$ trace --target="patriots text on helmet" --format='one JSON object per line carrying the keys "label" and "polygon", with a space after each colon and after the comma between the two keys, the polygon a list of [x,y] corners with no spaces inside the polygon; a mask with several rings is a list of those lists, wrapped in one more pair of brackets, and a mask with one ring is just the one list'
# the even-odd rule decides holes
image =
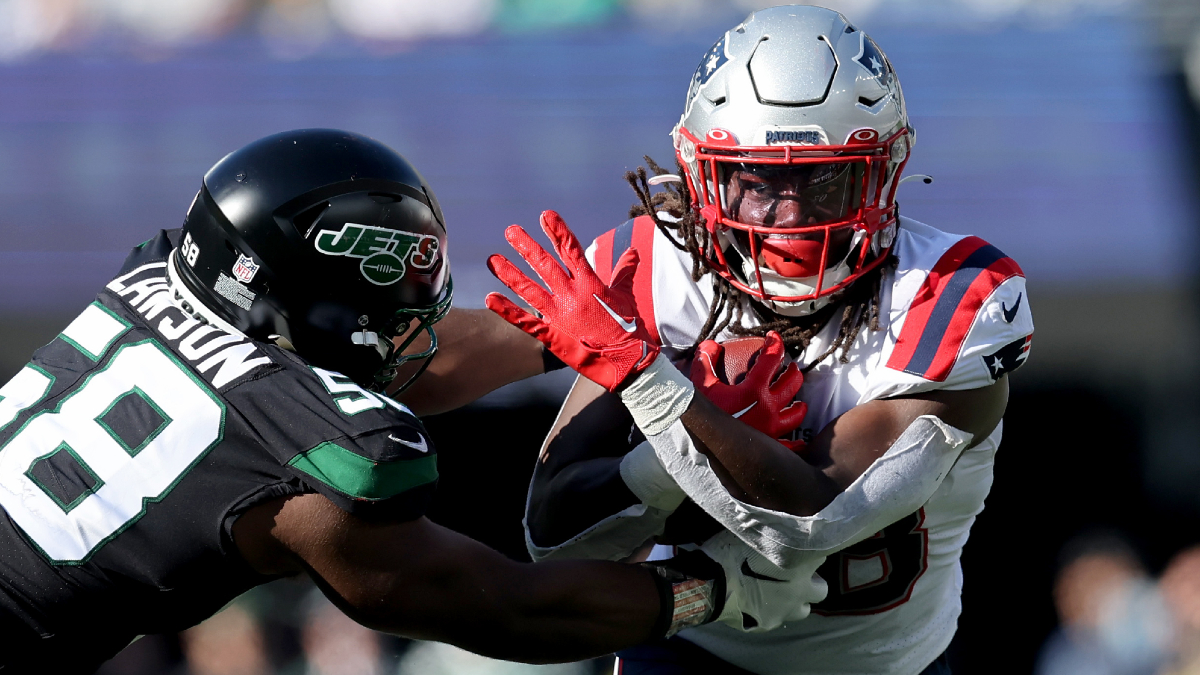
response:
{"label": "patriots text on helmet", "polygon": [[438,257],[438,240],[432,236],[347,222],[340,231],[320,231],[314,244],[318,251],[327,255],[361,258],[360,269],[365,279],[376,285],[388,285],[397,281],[404,276],[409,267],[418,270],[427,270],[433,267]]}
{"label": "patriots text on helmet", "polygon": [[778,130],[778,131],[769,130],[765,132],[765,145],[785,144],[806,145],[816,145],[824,143],[824,138],[820,131],[813,130],[791,131]]}

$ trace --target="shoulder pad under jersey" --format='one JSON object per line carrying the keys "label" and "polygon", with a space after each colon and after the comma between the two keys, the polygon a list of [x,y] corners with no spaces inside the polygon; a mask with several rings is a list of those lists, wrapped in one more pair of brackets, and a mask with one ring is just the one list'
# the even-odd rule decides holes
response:
{"label": "shoulder pad under jersey", "polygon": [[290,360],[285,370],[238,387],[227,395],[254,428],[266,448],[299,479],[346,511],[365,517],[404,520],[420,516],[427,506],[437,482],[436,449],[420,421],[402,404],[383,395],[367,391],[339,373],[309,366],[293,355],[276,353],[277,360]]}
{"label": "shoulder pad under jersey", "polygon": [[127,256],[117,276],[130,272],[146,263],[165,261],[169,253],[178,243],[181,229],[160,230],[157,235],[133,248]]}

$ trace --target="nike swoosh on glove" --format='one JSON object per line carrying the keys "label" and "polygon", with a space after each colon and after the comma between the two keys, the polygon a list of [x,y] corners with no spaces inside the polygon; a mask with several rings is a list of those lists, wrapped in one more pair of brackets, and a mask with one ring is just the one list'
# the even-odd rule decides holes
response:
{"label": "nike swoosh on glove", "polygon": [[797,566],[785,569],[777,566],[745,544],[729,531],[724,531],[706,540],[700,549],[724,569],[726,599],[717,620],[745,632],[764,632],[780,627],[785,623],[804,619],[810,614],[811,604],[821,602],[827,596],[827,584],[816,572],[826,556],[814,555]]}
{"label": "nike swoosh on glove", "polygon": [[490,293],[485,300],[487,307],[515,326],[539,340],[557,357],[576,371],[612,392],[617,391],[653,362],[660,350],[652,341],[638,316],[632,289],[633,277],[639,261],[636,249],[626,249],[614,266],[611,285],[604,285],[587,262],[582,245],[556,212],[544,211],[539,221],[563,264],[563,268],[519,226],[513,225],[505,230],[505,238],[544,282],[546,289],[530,279],[502,255],[491,255],[486,263],[496,277],[542,315],[538,318],[499,293]]}
{"label": "nike swoosh on glove", "polygon": [[692,369],[691,378],[698,391],[720,408],[743,422],[777,440],[795,452],[803,452],[805,441],[786,439],[802,424],[807,412],[807,404],[794,399],[803,385],[804,377],[797,364],[793,362],[780,372],[786,353],[780,333],[771,330],[743,380],[735,384],[726,384],[717,376],[715,364],[721,362],[723,347],[718,341],[706,340],[697,347],[697,366]]}

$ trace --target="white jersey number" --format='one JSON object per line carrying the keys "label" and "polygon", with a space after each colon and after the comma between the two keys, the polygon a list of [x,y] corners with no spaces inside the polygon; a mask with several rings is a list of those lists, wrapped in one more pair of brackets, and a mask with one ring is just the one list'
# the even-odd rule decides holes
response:
{"label": "white jersey number", "polygon": [[[77,565],[145,514],[146,503],[163,499],[184,474],[223,437],[225,406],[208,388],[156,342],[149,340],[119,347],[103,368],[91,374],[53,409],[35,413],[0,449],[0,505],[51,562]],[[50,378],[29,366],[0,390],[0,425],[10,422],[18,412],[38,402],[50,390]],[[9,415],[2,404],[8,402],[15,411]]]}

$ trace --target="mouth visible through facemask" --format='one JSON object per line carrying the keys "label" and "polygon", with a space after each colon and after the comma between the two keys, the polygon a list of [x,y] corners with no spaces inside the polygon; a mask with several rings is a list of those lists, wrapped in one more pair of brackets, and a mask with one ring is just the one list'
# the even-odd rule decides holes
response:
{"label": "mouth visible through facemask", "polygon": [[[726,231],[726,241],[734,245],[727,250],[735,250],[739,255],[740,278],[747,287],[764,294],[771,302],[773,310],[780,314],[797,315],[815,311],[828,302],[828,296],[817,289],[818,279],[822,290],[835,287],[851,275],[851,255],[861,245],[865,232],[855,231],[845,252],[829,250],[823,275],[820,270],[821,257],[824,247],[824,239],[812,240],[812,233],[772,233],[769,237],[761,235],[757,261],[748,256],[749,243],[744,236],[736,238]],[[781,300],[777,298],[796,298],[796,300]]]}
{"label": "mouth visible through facemask", "polygon": [[802,278],[818,276],[821,268],[821,259],[825,246],[824,240],[813,240],[809,238],[797,238],[805,235],[780,235],[762,238],[761,255],[763,261],[771,270],[784,277]]}

